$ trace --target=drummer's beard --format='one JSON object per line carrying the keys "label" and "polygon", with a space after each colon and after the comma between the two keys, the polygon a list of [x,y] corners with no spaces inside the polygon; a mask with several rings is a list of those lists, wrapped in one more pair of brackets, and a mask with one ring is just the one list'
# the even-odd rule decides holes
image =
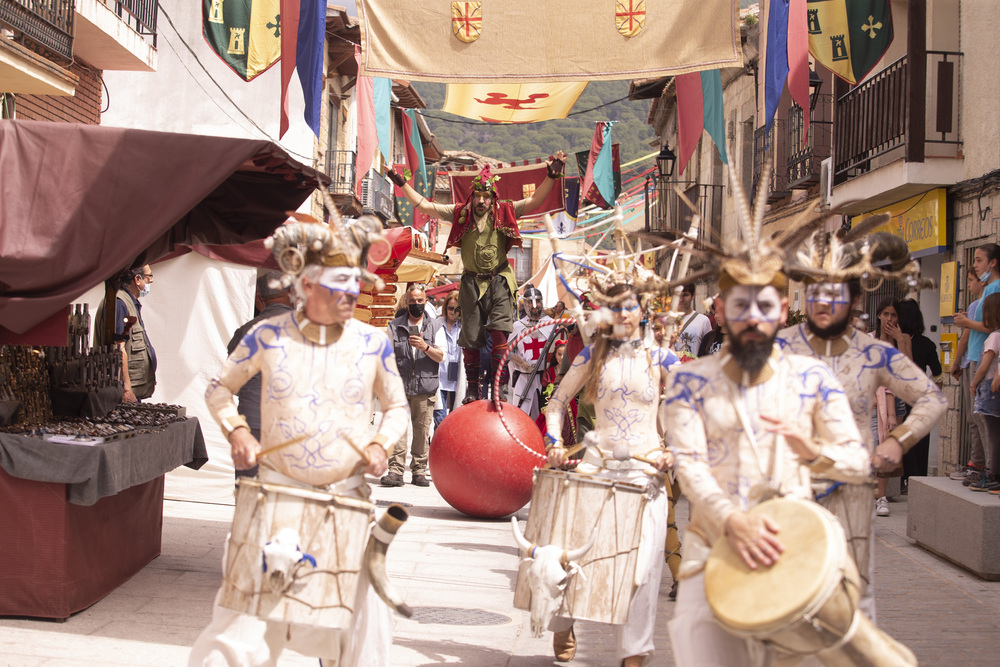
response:
{"label": "drummer's beard", "polygon": [[807,326],[810,332],[815,336],[824,339],[833,339],[842,336],[848,328],[851,318],[851,309],[846,309],[843,317],[839,320],[833,321],[825,327],[820,327],[814,324],[812,320],[807,318]]}
{"label": "drummer's beard", "polygon": [[[738,335],[733,335],[728,326],[724,326],[733,358],[741,369],[751,374],[755,374],[763,369],[771,355],[777,331],[768,335],[758,329],[745,329]],[[753,339],[745,340],[746,335],[754,333],[765,337],[758,340]]]}

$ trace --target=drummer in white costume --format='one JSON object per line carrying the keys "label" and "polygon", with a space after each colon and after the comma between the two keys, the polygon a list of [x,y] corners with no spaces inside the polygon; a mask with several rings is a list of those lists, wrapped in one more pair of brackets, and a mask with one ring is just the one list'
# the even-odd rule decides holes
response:
{"label": "drummer in white costume", "polygon": [[[843,384],[854,418],[867,449],[874,457],[873,464],[881,471],[888,472],[899,466],[904,453],[930,431],[947,409],[947,402],[930,378],[907,357],[895,348],[857,331],[850,324],[850,312],[860,305],[862,290],[861,276],[901,281],[904,286],[917,286],[918,267],[910,259],[908,249],[902,239],[883,233],[865,235],[863,229],[855,228],[839,239],[826,232],[818,232],[798,259],[806,270],[806,322],[779,332],[778,342],[786,351],[810,356],[827,364]],[[883,386],[914,408],[876,449],[870,425],[877,389]],[[845,502],[857,505],[846,512],[847,517],[869,517],[874,510],[871,493],[846,494],[846,490],[820,474],[814,483],[817,498],[844,521],[846,516],[837,509]],[[859,606],[874,623],[875,619],[874,589],[871,577],[874,571],[873,542],[870,523],[866,535],[857,535],[851,526],[844,525],[853,549],[867,551],[869,571],[860,574],[869,581]],[[881,268],[874,265],[889,258],[891,267]],[[883,221],[876,218],[867,228],[880,225]],[[865,562],[857,554],[856,561]]]}
{"label": "drummer in white costume", "polygon": [[[627,623],[613,626],[616,645],[616,659],[627,667],[648,664],[652,657],[658,593],[663,563],[662,548],[666,535],[668,508],[663,476],[654,473],[670,468],[672,457],[665,450],[656,424],[661,381],[679,360],[668,348],[661,348],[639,328],[644,314],[640,302],[624,275],[616,274],[601,289],[592,291],[593,300],[604,307],[594,315],[605,324],[596,335],[596,342],[580,351],[548,404],[546,441],[550,464],[559,466],[566,460],[566,450],[559,437],[567,403],[585,386],[584,400],[594,403],[599,447],[587,449],[577,472],[593,472],[610,479],[648,486],[651,493],[642,521],[643,531],[636,572],[640,582],[632,598]],[[572,659],[576,645],[572,619],[556,616],[548,627],[554,632],[553,644],[558,660]],[[653,461],[654,466],[635,460],[616,460],[628,458],[627,454],[643,456]]]}
{"label": "drummer in white costume", "polygon": [[[787,316],[786,277],[783,271],[786,254],[799,237],[794,227],[772,239],[763,238],[763,202],[759,202],[752,217],[736,173],[731,180],[737,196],[741,245],[714,253],[725,316],[726,342],[719,353],[693,361],[670,373],[661,408],[666,439],[676,459],[675,469],[690,503],[690,523],[686,533],[677,602],[669,628],[674,656],[681,667],[758,667],[771,658],[763,644],[728,633],[713,616],[706,597],[704,568],[713,544],[725,538],[749,569],[768,567],[779,560],[784,549],[780,525],[747,510],[774,496],[811,499],[810,474],[814,473],[845,482],[864,482],[872,469],[843,389],[828,367],[808,357],[786,354],[773,345],[776,333]],[[766,173],[760,186],[766,191],[768,179]]]}
{"label": "drummer in white costume", "polygon": [[[287,279],[293,277],[304,308],[262,322],[249,332],[208,387],[205,399],[231,444],[234,466],[245,470],[260,461],[260,481],[365,498],[370,494],[362,473],[378,476],[386,471],[387,451],[405,431],[408,415],[407,402],[390,343],[384,333],[352,318],[362,281],[378,280],[364,270],[368,245],[380,240],[381,226],[361,218],[349,231],[337,223],[332,231],[317,223],[292,223],[279,228],[271,240]],[[365,574],[360,582],[351,629],[346,632],[266,621],[219,606],[217,598],[212,621],[193,646],[188,665],[273,666],[285,647],[321,659],[321,665],[387,665],[391,642],[392,619],[390,610],[374,593]],[[257,373],[262,372],[261,443],[253,439],[232,398],[243,383]],[[383,416],[374,431],[370,425],[374,394],[380,401]]]}

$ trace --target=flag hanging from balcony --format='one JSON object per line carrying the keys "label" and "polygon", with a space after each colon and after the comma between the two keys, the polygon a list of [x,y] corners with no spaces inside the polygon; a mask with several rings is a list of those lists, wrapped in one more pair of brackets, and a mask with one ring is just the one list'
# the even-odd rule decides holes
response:
{"label": "flag hanging from balcony", "polygon": [[770,133],[779,102],[787,79],[791,97],[804,111],[805,124],[804,143],[808,135],[809,86],[808,47],[805,0],[773,0],[767,4],[767,27],[764,48],[764,123],[768,146],[770,141]]}
{"label": "flag hanging from balcony", "polygon": [[[616,200],[622,191],[621,168],[619,149],[619,144],[612,144],[611,149],[612,159],[614,194],[613,196]],[[604,209],[609,209],[613,206],[607,203],[596,189],[592,187],[590,193],[594,196],[594,200],[584,194],[581,187],[580,196],[580,204],[586,203],[590,203]],[[581,182],[587,172],[590,154],[590,150],[586,150],[575,153],[579,175]]]}
{"label": "flag hanging from balcony", "polygon": [[385,163],[390,163],[392,156],[392,129],[391,120],[392,114],[391,110],[392,80],[375,76],[373,83],[373,92],[374,110],[379,149]]}
{"label": "flag hanging from balcony", "polygon": [[203,0],[203,35],[210,48],[238,75],[246,81],[250,81],[271,67],[281,56],[281,27],[280,0]]}
{"label": "flag hanging from balcony", "polygon": [[817,61],[842,79],[853,85],[864,79],[884,55],[893,40],[893,28],[890,0],[807,0],[809,51]]}
{"label": "flag hanging from balcony", "polygon": [[601,208],[608,208],[613,206],[616,195],[614,188],[612,151],[610,138],[613,121],[600,121],[596,123],[595,131],[581,188],[584,197],[592,202],[597,203],[598,196],[606,205]]}
{"label": "flag hanging from balcony", "polygon": [[[374,161],[375,152],[378,148],[378,139],[376,127],[374,96],[374,82],[372,77],[358,76],[356,83],[356,99],[355,104],[357,123],[357,145],[354,194],[360,199],[362,191],[361,183],[366,176]],[[355,46],[355,58],[360,61],[360,47]]]}
{"label": "flag hanging from balcony", "polygon": [[[396,173],[406,175],[407,169],[411,174],[413,188],[423,197],[430,200],[434,199],[433,184],[429,179],[426,167],[422,143],[416,121],[416,112],[412,110],[405,110],[401,117],[405,152],[407,164],[394,166]],[[394,191],[397,217],[403,225],[409,225],[419,230],[427,225],[429,218],[414,209],[398,187],[394,186]],[[433,230],[429,229],[429,235],[433,241],[435,235]]]}
{"label": "flag hanging from balcony", "polygon": [[302,86],[305,104],[304,117],[308,125],[318,137],[320,132],[321,107],[323,98],[323,73],[325,38],[325,22],[326,2],[322,0],[280,0],[281,12],[284,22],[280,36],[282,62],[281,71],[281,105],[279,139],[288,130],[289,122],[287,90],[294,70],[298,70],[298,77]]}
{"label": "flag hanging from balcony", "polygon": [[738,0],[678,0],[650,2],[606,0],[505,0],[501,3],[397,0],[357,0],[364,60],[362,74],[411,80],[474,83],[518,83],[529,81],[623,80],[669,76],[692,71],[742,65]]}
{"label": "flag hanging from balcony", "polygon": [[568,114],[587,85],[586,81],[565,83],[544,83],[448,84],[443,110],[452,114],[492,123],[527,123],[566,118]]}
{"label": "flag hanging from balcony", "polygon": [[678,129],[679,171],[683,172],[701,137],[703,130],[707,130],[718,150],[723,163],[728,164],[724,130],[724,116],[721,74],[719,70],[713,70],[675,76],[678,111]]}

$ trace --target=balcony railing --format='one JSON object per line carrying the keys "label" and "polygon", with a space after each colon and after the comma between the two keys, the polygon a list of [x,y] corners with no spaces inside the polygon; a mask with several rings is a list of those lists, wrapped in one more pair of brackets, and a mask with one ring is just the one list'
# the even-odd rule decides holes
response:
{"label": "balcony railing", "polygon": [[326,151],[326,172],[330,179],[329,192],[333,195],[353,195],[355,184],[355,167],[356,153],[352,151],[338,151]]}
{"label": "balcony railing", "polygon": [[810,122],[805,144],[803,146],[804,118],[804,110],[794,103],[789,111],[786,127],[787,133],[788,159],[786,165],[787,171],[788,188],[804,188],[820,182],[821,162],[832,154],[832,103],[833,95],[817,95],[816,103],[810,113]]}
{"label": "balcony railing", "polygon": [[[902,57],[868,80],[855,87],[837,100],[835,114],[835,177],[838,182],[865,173],[878,166],[872,161],[893,151],[905,154],[908,148],[917,148],[916,154],[922,156],[924,143],[959,144],[958,92],[960,52],[927,51],[926,80],[908,87],[910,74],[907,56]],[[928,116],[917,136],[912,136],[914,129],[910,128],[911,113],[917,116]],[[923,101],[923,109],[911,109],[914,99]]]}
{"label": "balcony railing", "polygon": [[768,201],[775,201],[790,195],[788,161],[788,120],[784,118],[775,118],[771,128],[770,141],[766,142],[765,127],[755,129],[754,137],[752,199],[756,199],[756,194],[766,161],[771,160],[771,176],[769,184]]}
{"label": "balcony railing", "polygon": [[647,185],[647,192],[645,216],[645,231],[673,233],[678,236],[687,232],[694,212],[681,198],[675,189],[679,189],[697,208],[701,219],[699,236],[717,243],[721,242],[722,203],[723,185],[703,184],[692,181],[658,181],[653,176]]}
{"label": "balcony railing", "polygon": [[156,47],[158,0],[101,0],[140,35],[152,36],[152,45]]}
{"label": "balcony railing", "polygon": [[17,41],[27,48],[45,55],[46,51],[72,61],[73,49],[73,21],[75,10],[75,0],[0,0],[0,25],[13,29]]}

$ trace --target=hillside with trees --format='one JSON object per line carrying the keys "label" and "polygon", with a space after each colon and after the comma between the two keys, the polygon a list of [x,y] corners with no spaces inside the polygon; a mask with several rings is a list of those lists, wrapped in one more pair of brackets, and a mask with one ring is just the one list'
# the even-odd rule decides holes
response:
{"label": "hillside with trees", "polygon": [[[590,149],[596,122],[606,120],[617,121],[612,130],[612,142],[619,143],[622,163],[627,162],[657,150],[649,144],[656,139],[652,128],[645,123],[650,104],[649,100],[631,101],[624,99],[628,92],[628,81],[590,82],[579,98],[568,119],[526,124],[498,124],[479,122],[445,113],[441,109],[445,99],[445,84],[414,81],[413,85],[427,104],[424,114],[429,126],[445,150],[466,150],[506,162],[546,157],[559,149],[569,153]],[[575,174],[575,168],[570,167],[569,174]]]}

